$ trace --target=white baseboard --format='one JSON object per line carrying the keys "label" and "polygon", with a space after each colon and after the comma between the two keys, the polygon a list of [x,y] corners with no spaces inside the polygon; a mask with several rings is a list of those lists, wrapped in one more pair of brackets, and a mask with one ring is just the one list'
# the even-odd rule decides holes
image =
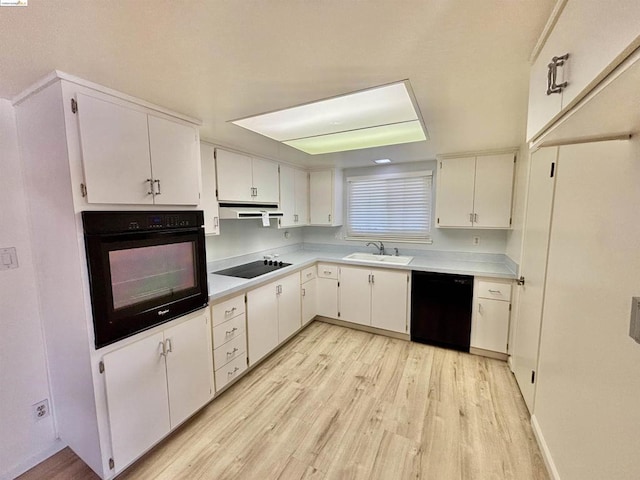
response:
{"label": "white baseboard", "polygon": [[66,447],[65,443],[58,439],[56,439],[49,447],[12,467],[8,471],[0,472],[0,480],[11,480],[31,469],[43,461],[57,453],[61,450]]}
{"label": "white baseboard", "polygon": [[553,480],[562,480],[558,472],[552,457],[551,453],[545,440],[536,417],[535,414],[531,416],[531,423],[533,430],[535,436],[543,457],[547,470],[549,474]]}

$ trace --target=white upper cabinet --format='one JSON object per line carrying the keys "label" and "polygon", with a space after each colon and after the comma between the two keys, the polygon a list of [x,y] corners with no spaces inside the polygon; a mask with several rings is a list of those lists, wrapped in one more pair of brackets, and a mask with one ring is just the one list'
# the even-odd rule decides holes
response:
{"label": "white upper cabinet", "polygon": [[201,207],[204,211],[205,225],[205,234],[212,235],[220,235],[219,211],[219,207],[216,195],[217,186],[216,179],[214,151],[214,147],[208,144],[200,143],[200,149],[202,180],[202,190]]}
{"label": "white upper cabinet", "polygon": [[[640,44],[640,3],[636,0],[618,0],[614,2],[607,2],[600,0],[568,0],[531,68],[527,134],[527,138],[530,142],[563,113],[574,105],[590,91]],[[566,87],[557,89],[558,93],[547,93],[550,86],[549,80],[553,75],[553,57],[561,57],[567,54],[568,58],[555,68],[557,85],[567,82]]]}
{"label": "white upper cabinet", "polygon": [[335,169],[310,171],[309,196],[310,224],[324,226],[338,226],[342,225],[343,219],[343,193],[342,174],[341,170]]}
{"label": "white upper cabinet", "polygon": [[286,165],[280,165],[280,208],[284,215],[279,221],[279,227],[291,227],[308,225],[309,185],[309,177],[307,171],[299,169]]}
{"label": "white upper cabinet", "polygon": [[438,168],[436,207],[436,226],[441,227],[468,228],[510,228],[515,160],[515,153],[444,158],[439,161]]}
{"label": "white upper cabinet", "polygon": [[238,153],[216,148],[215,153],[217,172],[218,198],[220,202],[260,203],[277,204],[279,200],[279,186],[278,165],[274,162]]}
{"label": "white upper cabinet", "polygon": [[117,102],[78,93],[76,97],[78,106],[78,118],[82,158],[87,194],[88,203],[119,204],[198,205],[200,193],[199,136],[195,126],[155,116]]}

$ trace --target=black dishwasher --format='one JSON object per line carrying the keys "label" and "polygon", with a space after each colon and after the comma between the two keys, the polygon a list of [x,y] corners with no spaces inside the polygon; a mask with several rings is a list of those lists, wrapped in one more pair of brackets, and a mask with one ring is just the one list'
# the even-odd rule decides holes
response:
{"label": "black dishwasher", "polygon": [[411,341],[429,344],[468,352],[470,344],[473,286],[473,277],[469,276],[416,271],[412,271],[411,314]]}

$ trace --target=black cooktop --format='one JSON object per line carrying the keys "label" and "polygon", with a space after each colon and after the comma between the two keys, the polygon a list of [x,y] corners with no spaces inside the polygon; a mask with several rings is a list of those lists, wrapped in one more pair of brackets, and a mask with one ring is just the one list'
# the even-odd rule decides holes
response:
{"label": "black cooktop", "polygon": [[222,270],[214,272],[213,273],[221,275],[250,279],[291,265],[290,263],[283,263],[282,261],[266,260],[261,261],[257,261]]}

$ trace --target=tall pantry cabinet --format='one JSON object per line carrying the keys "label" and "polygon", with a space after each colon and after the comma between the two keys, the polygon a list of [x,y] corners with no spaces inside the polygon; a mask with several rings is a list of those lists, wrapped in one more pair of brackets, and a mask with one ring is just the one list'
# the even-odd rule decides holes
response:
{"label": "tall pantry cabinet", "polygon": [[[38,273],[38,299],[42,315],[57,432],[61,440],[65,443],[102,478],[112,478],[127,465],[114,460],[112,430],[109,420],[103,360],[111,351],[163,331],[161,327],[96,351],[94,337],[82,224],[80,211],[92,209],[152,209],[159,204],[163,208],[196,208],[200,202],[200,161],[198,121],[63,73],[55,71],[14,100],[20,144],[20,152],[29,204],[32,246]],[[181,168],[175,165],[175,155],[181,159]]]}

